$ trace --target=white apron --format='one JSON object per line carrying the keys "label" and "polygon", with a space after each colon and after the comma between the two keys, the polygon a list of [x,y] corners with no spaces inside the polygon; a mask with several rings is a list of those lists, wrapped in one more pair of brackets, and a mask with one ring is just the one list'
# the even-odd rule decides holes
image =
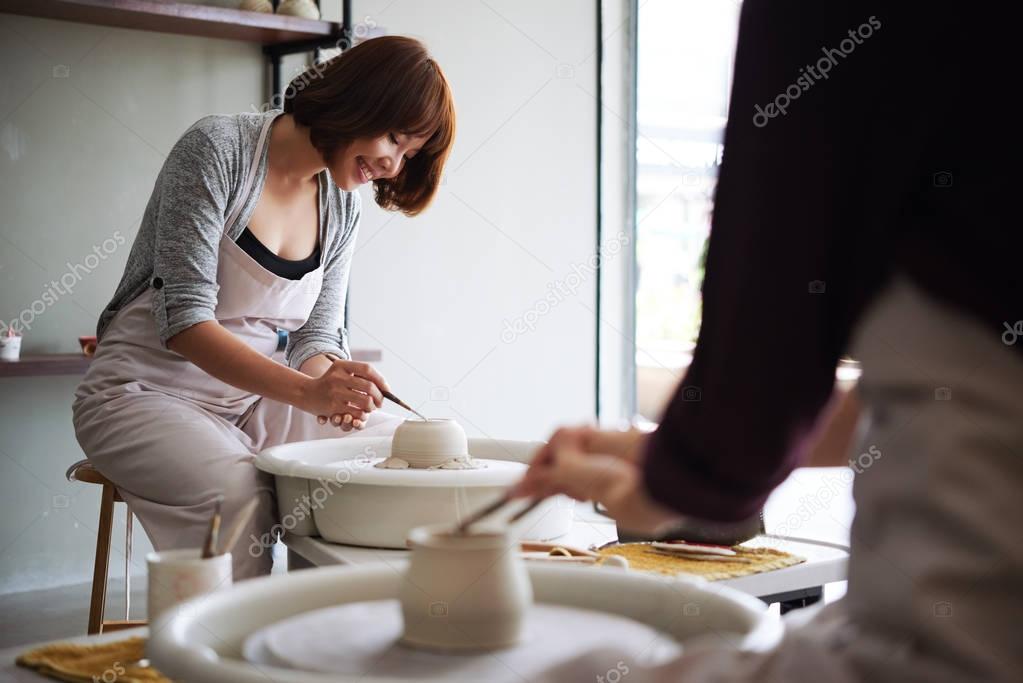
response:
{"label": "white apron", "polygon": [[[225,525],[254,495],[262,502],[233,557],[235,580],[268,573],[272,565],[271,548],[262,546],[263,552],[252,552],[251,538],[266,539],[277,519],[272,478],[252,466],[253,455],[266,447],[289,442],[344,436],[344,432],[294,407],[254,395],[219,380],[161,344],[152,312],[152,287],[117,313],[104,335],[89,370],[77,390],[73,409],[76,437],[91,463],[115,484],[158,550],[197,546],[202,543],[217,494],[223,493]],[[294,331],[305,323],[320,293],[324,263],[298,280],[282,278],[265,269],[227,236],[238,215],[229,218],[219,245],[217,319],[222,326],[257,351],[269,357],[278,345],[277,328]],[[374,411],[361,435],[383,435],[391,433],[399,420]],[[258,166],[272,121],[267,121],[261,132],[252,169]],[[324,220],[320,219],[321,254],[326,254]],[[248,178],[242,194],[250,192],[253,173]]]}

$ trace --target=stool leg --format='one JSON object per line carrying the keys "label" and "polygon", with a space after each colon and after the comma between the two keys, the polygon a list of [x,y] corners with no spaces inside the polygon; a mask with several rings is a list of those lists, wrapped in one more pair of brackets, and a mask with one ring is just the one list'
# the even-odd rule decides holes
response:
{"label": "stool leg", "polygon": [[104,485],[102,495],[98,528],[95,560],[88,628],[88,635],[102,633],[106,598],[107,578],[113,519],[113,513],[115,490],[112,485]]}
{"label": "stool leg", "polygon": [[132,545],[133,515],[130,509],[126,506],[126,521],[125,544],[125,616],[124,618],[126,622],[130,620],[131,586],[130,572],[131,568]]}

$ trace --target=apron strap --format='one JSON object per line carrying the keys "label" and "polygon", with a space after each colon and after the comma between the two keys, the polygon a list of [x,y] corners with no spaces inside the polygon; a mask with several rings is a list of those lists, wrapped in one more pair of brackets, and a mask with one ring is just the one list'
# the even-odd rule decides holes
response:
{"label": "apron strap", "polygon": [[229,232],[237,220],[242,209],[247,202],[252,185],[261,161],[262,153],[271,124],[277,117],[276,113],[266,121],[262,126],[256,147],[251,166],[243,184],[240,195],[235,207],[229,215],[225,223],[224,230],[225,235]]}

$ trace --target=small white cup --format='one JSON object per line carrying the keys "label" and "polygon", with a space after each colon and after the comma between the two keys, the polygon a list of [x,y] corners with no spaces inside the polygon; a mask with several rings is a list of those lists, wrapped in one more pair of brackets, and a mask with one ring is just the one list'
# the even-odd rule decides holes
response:
{"label": "small white cup", "polygon": [[228,553],[205,559],[201,558],[201,550],[196,548],[152,552],[147,555],[148,579],[147,611],[149,623],[153,624],[160,615],[192,598],[232,586],[232,555]]}
{"label": "small white cup", "polygon": [[18,361],[20,358],[20,353],[22,340],[22,336],[12,336],[2,335],[0,338],[0,360],[5,361]]}

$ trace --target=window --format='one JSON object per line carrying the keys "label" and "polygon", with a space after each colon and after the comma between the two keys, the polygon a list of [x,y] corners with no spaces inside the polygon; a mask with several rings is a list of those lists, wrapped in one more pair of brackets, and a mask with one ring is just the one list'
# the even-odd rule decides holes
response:
{"label": "window", "polygon": [[722,141],[730,92],[740,1],[649,0],[639,3],[636,44],[636,112],[635,233],[636,237],[635,352],[636,410],[642,418],[655,421],[683,375],[696,339],[700,324],[703,265],[718,170],[722,156]]}

